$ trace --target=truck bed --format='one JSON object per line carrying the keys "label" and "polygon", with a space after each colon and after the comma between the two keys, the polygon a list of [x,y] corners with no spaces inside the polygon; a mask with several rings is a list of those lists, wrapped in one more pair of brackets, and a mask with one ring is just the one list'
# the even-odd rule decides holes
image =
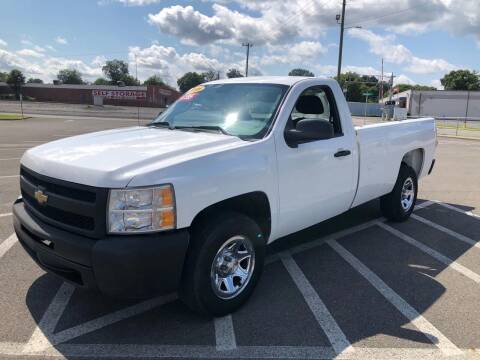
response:
{"label": "truck bed", "polygon": [[361,126],[355,126],[359,151],[359,174],[357,194],[352,205],[356,206],[374,198],[390,192],[393,187],[398,174],[400,165],[405,154],[414,151],[422,155],[416,170],[419,179],[427,174],[433,157],[436,142],[435,131],[435,120],[431,118],[420,118],[410,120],[386,122]]}

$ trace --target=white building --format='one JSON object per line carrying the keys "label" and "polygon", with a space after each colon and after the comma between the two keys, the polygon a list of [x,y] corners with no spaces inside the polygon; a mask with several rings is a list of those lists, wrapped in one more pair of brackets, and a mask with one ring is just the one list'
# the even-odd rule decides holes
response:
{"label": "white building", "polygon": [[476,119],[480,120],[480,91],[455,91],[437,90],[429,91],[410,90],[393,95],[392,99],[396,101],[396,105],[401,107],[406,106],[409,116],[430,116],[438,118],[462,118]]}

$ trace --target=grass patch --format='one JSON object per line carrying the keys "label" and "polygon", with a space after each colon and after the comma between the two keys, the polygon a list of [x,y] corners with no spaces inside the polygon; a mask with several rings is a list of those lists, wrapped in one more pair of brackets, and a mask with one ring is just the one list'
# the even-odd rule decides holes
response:
{"label": "grass patch", "polygon": [[[460,131],[480,131],[480,128],[476,127],[466,127],[463,125],[461,126],[459,126],[458,129]],[[437,128],[440,129],[447,129],[456,130],[457,128],[456,126],[450,125],[443,125],[437,124]]]}
{"label": "grass patch", "polygon": [[26,119],[29,117],[24,116],[23,119],[21,114],[0,114],[0,120],[19,120]]}

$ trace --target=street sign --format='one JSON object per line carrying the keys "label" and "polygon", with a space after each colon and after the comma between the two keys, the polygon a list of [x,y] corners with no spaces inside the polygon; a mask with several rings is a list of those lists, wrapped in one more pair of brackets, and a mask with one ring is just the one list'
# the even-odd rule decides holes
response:
{"label": "street sign", "polygon": [[364,96],[371,96],[374,94],[372,93],[367,92],[362,94]]}

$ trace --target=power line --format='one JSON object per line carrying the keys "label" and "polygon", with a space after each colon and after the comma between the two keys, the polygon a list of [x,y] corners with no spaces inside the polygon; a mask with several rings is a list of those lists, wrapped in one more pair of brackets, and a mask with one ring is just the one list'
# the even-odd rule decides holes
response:
{"label": "power line", "polygon": [[354,26],[372,22],[388,17],[400,14],[417,8],[426,6],[431,4],[424,3],[423,4],[419,4],[408,8],[403,9],[398,11],[392,12],[382,15],[375,17],[366,18],[365,20],[358,20],[356,23],[355,20],[351,23],[349,23],[349,26]]}

